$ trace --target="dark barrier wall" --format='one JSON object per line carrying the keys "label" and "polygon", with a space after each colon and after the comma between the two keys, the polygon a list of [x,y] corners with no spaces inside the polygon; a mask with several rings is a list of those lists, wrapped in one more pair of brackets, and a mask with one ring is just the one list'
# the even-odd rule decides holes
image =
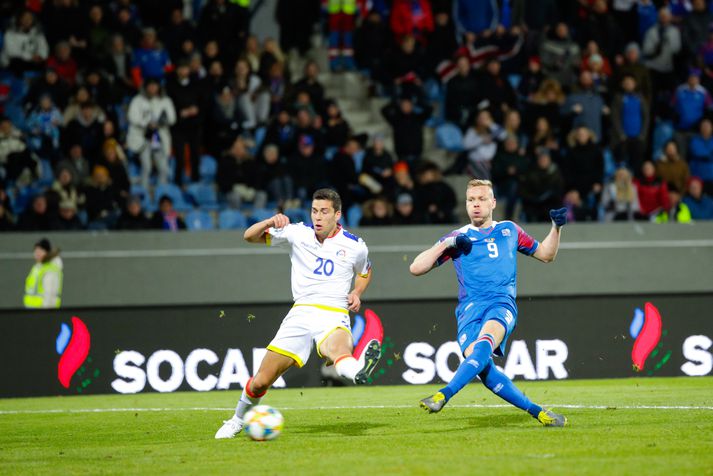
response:
{"label": "dark barrier wall", "polygon": [[[234,306],[63,310],[55,312],[0,311],[0,334],[3,340],[0,373],[0,397],[40,395],[58,395],[157,391],[239,389],[256,369],[267,345],[289,306],[259,304]],[[509,376],[519,379],[552,379],[626,377],[634,375],[709,375],[713,369],[713,317],[713,295],[605,296],[521,299],[519,323],[510,343],[506,357],[498,362]],[[368,306],[380,316],[385,328],[384,357],[374,377],[375,384],[424,384],[450,380],[459,362],[452,300],[427,301],[381,302]],[[304,369],[291,369],[276,386],[318,386],[324,383],[320,361],[314,352]],[[632,353],[637,326],[632,321],[643,321],[637,351],[641,355],[643,345],[651,349],[640,373],[632,371]],[[656,334],[654,309],[661,315],[660,338]]]}

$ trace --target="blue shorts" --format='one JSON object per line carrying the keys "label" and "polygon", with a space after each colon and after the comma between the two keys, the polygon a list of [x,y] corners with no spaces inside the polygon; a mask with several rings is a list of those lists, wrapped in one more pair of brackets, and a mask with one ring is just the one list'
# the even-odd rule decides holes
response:
{"label": "blue shorts", "polygon": [[487,321],[494,320],[502,324],[505,329],[505,335],[500,345],[494,350],[494,354],[498,356],[503,357],[505,353],[508,338],[515,328],[517,323],[517,313],[512,310],[509,306],[502,304],[494,304],[483,310],[476,305],[470,306],[466,306],[462,314],[458,316],[458,343],[461,349],[462,353],[478,338],[482,327]]}

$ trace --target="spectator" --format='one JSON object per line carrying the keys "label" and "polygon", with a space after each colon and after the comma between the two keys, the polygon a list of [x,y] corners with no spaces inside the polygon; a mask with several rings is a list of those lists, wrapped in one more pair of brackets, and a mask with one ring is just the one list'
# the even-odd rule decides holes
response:
{"label": "spectator", "polygon": [[579,127],[571,132],[568,138],[569,149],[562,168],[565,179],[567,189],[576,189],[584,200],[594,199],[598,203],[604,179],[604,161],[601,149],[594,141],[593,132],[583,127]]}
{"label": "spectator", "polygon": [[657,178],[655,167],[651,161],[645,161],[642,166],[641,173],[641,177],[633,180],[637,190],[641,213],[643,219],[648,219],[653,221],[658,214],[671,208],[668,192],[667,183]]}
{"label": "spectator", "polygon": [[625,75],[622,80],[622,93],[616,95],[612,105],[612,143],[616,154],[616,158],[619,163],[625,163],[635,170],[640,169],[646,147],[646,139],[648,135],[650,112],[648,103],[642,94],[636,92],[637,88],[636,81],[633,75]]}
{"label": "spectator", "polygon": [[512,135],[508,135],[499,148],[493,160],[492,179],[499,198],[505,201],[505,215],[506,219],[515,219],[514,209],[519,199],[519,185],[520,179],[527,171],[529,165],[529,161],[524,155],[520,153],[520,147],[517,137]]}
{"label": "spectator", "polygon": [[682,26],[682,40],[688,58],[694,59],[699,50],[707,40],[709,27],[713,18],[707,8],[705,0],[692,0],[692,11],[683,19]]}
{"label": "spectator", "polygon": [[76,185],[74,176],[70,167],[62,167],[58,169],[57,178],[52,185],[51,189],[47,195],[51,197],[49,201],[54,202],[55,205],[63,203],[70,203],[74,205],[75,211],[81,207],[83,208],[85,204],[85,196]]}
{"label": "spectator", "polygon": [[56,169],[60,170],[63,168],[69,168],[71,171],[74,178],[74,183],[78,185],[82,185],[86,183],[90,174],[90,165],[88,161],[84,156],[81,145],[77,144],[72,144],[69,148],[69,153],[68,158],[63,160],[57,165]]}
{"label": "spectator", "polygon": [[93,169],[91,180],[88,185],[84,187],[83,192],[86,198],[86,207],[88,222],[88,228],[95,230],[103,230],[113,228],[118,217],[118,194],[112,185],[110,177],[107,168],[101,165],[97,165]]}
{"label": "spectator", "polygon": [[579,65],[580,50],[578,45],[570,38],[569,28],[566,23],[560,22],[547,35],[540,47],[540,56],[544,73],[549,78],[557,80],[561,85],[567,89],[571,88],[575,82],[575,73],[576,69]]}
{"label": "spectator", "polygon": [[239,208],[243,202],[249,202],[254,204],[255,208],[264,208],[267,194],[258,187],[261,185],[258,173],[258,164],[250,153],[244,137],[237,137],[229,149],[224,152],[218,160],[217,181],[218,188],[227,198],[230,204],[235,208]]}
{"label": "spectator", "polygon": [[131,231],[146,230],[151,228],[151,224],[142,209],[141,200],[138,196],[130,196],[123,211],[117,222],[117,229]]}
{"label": "spectator", "polygon": [[161,47],[157,40],[157,35],[155,29],[151,28],[145,28],[142,33],[142,37],[141,46],[134,51],[134,60],[131,73],[134,86],[138,90],[148,79],[162,81],[166,73],[170,71],[173,67],[170,59],[166,50]]}
{"label": "spectator", "polygon": [[63,231],[76,231],[82,230],[86,229],[77,215],[77,207],[72,201],[63,201],[59,203],[59,210],[58,215],[51,226],[52,230]]}
{"label": "spectator", "polygon": [[681,195],[685,192],[690,176],[689,166],[681,157],[678,151],[677,144],[673,141],[668,141],[665,146],[662,155],[656,163],[656,173],[657,177],[666,182],[669,191],[674,191]]}
{"label": "spectator", "polygon": [[361,151],[360,143],[354,138],[349,138],[342,148],[337,152],[329,163],[328,168],[328,179],[330,184],[339,194],[342,200],[344,210],[348,210],[355,202],[361,202],[366,194],[362,187],[359,184],[359,178],[356,169],[355,158]]}
{"label": "spectator", "polygon": [[357,15],[355,2],[338,0],[329,0],[327,5],[328,17],[328,46],[329,66],[331,71],[339,71],[343,69],[349,70],[353,70],[355,66],[353,55],[354,55],[353,44],[353,34],[355,23],[356,13]]}
{"label": "spectator", "polygon": [[103,61],[108,49],[111,33],[105,22],[103,7],[97,4],[89,6],[87,29],[86,27],[87,46],[86,50],[90,64],[97,64]]}
{"label": "spectator", "polygon": [[411,176],[408,163],[404,161],[399,161],[394,166],[394,179],[396,184],[395,193],[397,196],[404,193],[409,193],[413,198],[415,191],[415,184]]}
{"label": "spectator", "polygon": [[402,97],[398,103],[393,102],[385,106],[382,110],[382,114],[393,128],[393,132],[395,151],[399,159],[410,163],[414,163],[419,160],[423,150],[423,128],[426,121],[430,116],[432,110],[430,106],[426,106],[419,111],[415,111],[413,102],[410,97]]}
{"label": "spectator", "polygon": [[596,221],[597,217],[596,206],[596,202],[587,201],[583,200],[578,190],[573,189],[564,194],[563,205],[567,210],[568,222],[579,222]]}
{"label": "spectator", "polygon": [[59,150],[60,142],[60,128],[62,124],[62,116],[59,110],[54,104],[49,95],[45,95],[40,98],[37,108],[29,115],[27,122],[27,127],[30,133],[29,142],[31,150],[37,154],[42,158],[48,159],[55,163],[58,159],[57,154]]}
{"label": "spectator", "polygon": [[564,182],[558,166],[554,162],[546,149],[539,149],[536,162],[530,168],[523,178],[520,195],[523,202],[523,212],[528,222],[549,222],[548,209],[561,207]]}
{"label": "spectator", "polygon": [[54,220],[54,215],[49,211],[47,200],[45,194],[41,194],[35,196],[32,200],[31,207],[24,212],[20,217],[18,224],[18,230],[27,232],[42,231],[47,231],[51,229],[51,225]]}
{"label": "spectator", "polygon": [[141,185],[148,190],[150,177],[153,166],[158,170],[158,183],[167,183],[169,175],[168,159],[171,146],[171,139],[170,126],[176,122],[176,114],[173,103],[169,97],[163,95],[159,82],[154,79],[147,80],[142,92],[136,95],[130,102],[128,112],[129,129],[127,136],[127,146],[131,152],[138,155],[141,162]]}
{"label": "spectator", "polygon": [[542,82],[537,90],[529,99],[525,108],[525,115],[528,128],[531,133],[536,134],[536,123],[539,118],[545,118],[552,134],[555,135],[559,134],[561,127],[561,120],[560,111],[565,101],[566,97],[559,82],[550,78],[546,78]]}
{"label": "spectator", "polygon": [[251,71],[255,72],[259,72],[261,54],[262,54],[259,42],[255,35],[251,35],[247,37],[245,44],[245,50],[241,57],[247,60],[250,66]]}
{"label": "spectator", "polygon": [[481,98],[488,101],[491,113],[495,122],[502,123],[504,114],[516,107],[516,97],[515,92],[508,79],[501,74],[501,63],[496,59],[491,59],[486,64],[485,71],[479,81],[479,89]]}
{"label": "spectator", "polygon": [[453,190],[442,178],[441,172],[438,166],[432,162],[425,161],[420,164],[416,173],[417,181],[417,185],[414,192],[416,204],[417,213],[422,214],[425,218],[426,223],[433,224],[441,224],[454,223],[454,218],[453,211],[456,205],[456,196]]}
{"label": "spectator", "polygon": [[324,134],[325,146],[329,148],[339,148],[343,146],[351,135],[351,128],[349,124],[344,118],[338,104],[334,101],[328,101],[326,105],[324,121]]}
{"label": "spectator", "polygon": [[587,71],[583,71],[580,75],[580,90],[570,95],[566,100],[562,108],[562,114],[572,116],[572,128],[585,127],[594,132],[596,144],[603,139],[602,116],[608,115],[610,111],[601,95],[596,92],[593,87],[593,79],[591,73]]}
{"label": "spectator", "polygon": [[385,149],[384,138],[381,134],[376,134],[373,140],[372,147],[367,149],[364,159],[359,180],[363,185],[367,181],[373,185],[371,187],[367,186],[372,193],[383,194],[392,198],[395,186],[393,170],[395,162],[391,153]]}
{"label": "spectator", "polygon": [[443,61],[452,59],[453,54],[458,48],[458,42],[456,37],[455,26],[450,11],[434,12],[434,30],[427,35],[426,53],[429,71],[435,72],[438,65]]}
{"label": "spectator", "polygon": [[226,63],[232,65],[242,49],[249,31],[249,13],[248,9],[226,0],[209,0],[202,10],[198,25],[198,32],[203,44],[213,39],[225,50]]}
{"label": "spectator", "polygon": [[359,222],[359,226],[388,226],[394,224],[393,215],[394,211],[393,206],[385,196],[378,196],[368,200],[363,205],[363,215]]}
{"label": "spectator", "polygon": [[623,87],[623,77],[630,76],[634,78],[636,86],[636,91],[640,93],[650,106],[652,98],[652,92],[651,75],[649,69],[640,61],[641,57],[640,49],[637,43],[630,43],[625,47],[624,57],[617,57],[617,66],[614,84]]}
{"label": "spectator", "polygon": [[421,221],[416,214],[412,195],[407,192],[403,192],[396,197],[396,201],[394,209],[393,222],[394,225],[412,225],[421,223]]}
{"label": "spectator", "polygon": [[240,59],[236,62],[235,69],[235,75],[231,83],[231,85],[238,99],[238,106],[243,118],[241,126],[245,129],[250,130],[258,126],[267,122],[270,111],[270,93],[263,87],[261,79],[252,70],[249,63],[246,59]]}
{"label": "spectator", "polygon": [[15,181],[22,175],[25,170],[32,176],[37,177],[38,173],[37,168],[37,163],[31,155],[26,145],[23,135],[12,123],[9,118],[2,116],[0,119],[0,179],[11,181]]}
{"label": "spectator", "polygon": [[63,109],[66,107],[68,99],[70,95],[70,90],[68,84],[60,77],[55,69],[47,67],[43,75],[32,82],[24,101],[25,110],[34,110],[39,104],[39,99],[45,95],[49,95],[54,103],[58,108]]}
{"label": "spectator", "polygon": [[[597,52],[588,56],[583,60],[582,67],[582,71],[588,71],[592,74],[593,86],[595,91],[603,96],[608,98],[609,88],[609,80],[611,76],[611,68],[607,59]],[[588,42],[589,45],[597,45],[593,42]]]}
{"label": "spectator", "polygon": [[[396,42],[400,43],[405,36],[413,36],[420,44],[424,45],[428,34],[434,29],[433,17],[430,3],[426,0],[394,0],[391,11],[390,24]],[[463,20],[467,21],[471,18],[465,14]]]}
{"label": "spectator", "polygon": [[691,217],[694,220],[713,220],[713,199],[707,194],[703,192],[703,184],[701,180],[694,176],[690,181],[688,187],[688,193],[683,199],[683,201],[687,206],[690,211]]}
{"label": "spectator", "polygon": [[9,29],[5,31],[0,59],[0,65],[8,67],[15,76],[20,77],[27,71],[37,71],[42,69],[48,56],[48,45],[41,28],[36,22],[35,17],[30,10],[23,10],[18,15]]}
{"label": "spectator", "polygon": [[526,71],[524,73],[518,86],[518,92],[522,99],[528,100],[532,100],[536,92],[540,89],[541,85],[546,78],[542,70],[541,60],[540,60],[539,56],[531,56],[528,60]]}
{"label": "spectator", "polygon": [[622,167],[617,169],[612,180],[608,181],[605,185],[603,191],[601,204],[604,211],[604,218],[606,222],[617,221],[632,221],[641,217],[637,190],[632,180],[632,176],[628,169]]}
{"label": "spectator", "polygon": [[522,121],[522,117],[520,113],[517,109],[512,109],[507,112],[504,117],[503,128],[507,135],[511,135],[517,138],[519,147],[519,153],[524,154],[529,141],[529,136],[521,129]]}
{"label": "spectator", "polygon": [[115,139],[111,138],[105,141],[102,148],[103,157],[98,164],[107,168],[112,185],[118,195],[119,204],[123,207],[125,200],[129,197],[130,187],[130,182],[127,171],[126,158],[120,146]]}
{"label": "spectator", "polygon": [[673,97],[673,106],[676,117],[675,126],[675,137],[678,145],[684,156],[686,155],[688,142],[694,133],[690,132],[697,127],[699,122],[704,116],[706,112],[710,110],[713,105],[713,100],[708,92],[704,87],[700,85],[700,70],[692,68],[689,72],[687,82],[678,87]]}
{"label": "spectator", "polygon": [[294,208],[298,208],[299,204],[294,201],[295,196],[293,179],[288,172],[286,161],[284,157],[280,155],[278,146],[274,144],[267,144],[262,151],[261,161],[258,161],[259,174],[263,187],[267,192],[269,201],[275,202],[277,207],[283,209]]}
{"label": "spectator", "polygon": [[52,309],[60,308],[63,278],[63,263],[57,248],[52,248],[51,243],[44,237],[34,245],[34,257],[35,263],[25,281],[25,290],[23,302],[25,309]]}
{"label": "spectator", "polygon": [[620,45],[624,44],[624,36],[612,14],[609,12],[609,8],[606,0],[595,0],[591,3],[591,8],[584,21],[581,30],[581,37],[587,40],[592,40],[602,47],[603,56],[612,57],[619,52]]}
{"label": "spectator", "polygon": [[668,191],[669,208],[660,212],[655,218],[655,223],[671,223],[669,222],[677,223],[690,224],[692,221],[691,213],[687,205],[681,201],[681,195],[678,191],[672,190]]}
{"label": "spectator", "polygon": [[276,7],[275,16],[280,28],[280,45],[282,50],[289,53],[292,49],[296,49],[301,56],[305,55],[311,46],[310,38],[313,31],[314,25],[320,18],[320,10],[318,2],[307,0],[279,0]]}
{"label": "spectator", "polygon": [[116,21],[114,25],[114,31],[116,34],[121,36],[132,50],[140,47],[142,39],[142,32],[138,25],[138,18],[132,12],[130,8],[124,8],[119,8],[116,14]]}
{"label": "spectator", "polygon": [[390,55],[387,62],[390,82],[387,87],[391,88],[393,97],[410,97],[415,100],[418,104],[423,104],[426,102],[423,87],[423,81],[426,76],[426,59],[415,38],[411,35],[407,35],[402,38],[399,44],[399,48]]}
{"label": "spectator", "polygon": [[68,124],[65,133],[66,143],[81,145],[83,151],[88,158],[91,164],[95,164],[101,158],[101,153],[104,117],[99,108],[92,101],[88,101],[80,105],[80,114]]}
{"label": "spectator", "polygon": [[173,207],[173,202],[171,198],[165,195],[159,198],[159,208],[153,215],[149,223],[149,227],[153,229],[165,230],[174,232],[187,229],[185,223],[181,216],[177,213]]}
{"label": "spectator", "polygon": [[320,72],[317,62],[313,60],[308,60],[304,67],[303,77],[292,86],[293,95],[295,96],[301,92],[306,92],[308,95],[316,111],[323,111],[325,104],[325,92],[324,87],[320,82],[318,77]]}
{"label": "spectator", "polygon": [[224,150],[229,148],[237,135],[244,131],[244,126],[249,123],[241,110],[241,106],[239,98],[235,96],[235,91],[230,87],[226,85],[213,97],[213,103],[211,108],[211,112],[206,129],[204,145],[209,154],[217,156]]}
{"label": "spectator", "polygon": [[195,29],[191,22],[184,17],[183,12],[181,8],[173,8],[170,12],[170,20],[168,25],[161,33],[161,38],[171,58],[179,58],[183,56],[181,49],[184,41],[188,40],[193,41],[197,36]]}
{"label": "spectator", "polygon": [[74,90],[73,94],[69,99],[68,104],[63,113],[63,122],[66,127],[69,123],[79,117],[82,105],[90,101],[91,97],[90,91],[86,85],[80,85]]}
{"label": "spectator", "polygon": [[497,27],[499,20],[499,8],[495,0],[456,0],[454,7],[454,17],[457,27],[457,33],[461,37],[467,34],[480,34],[487,30],[493,30]]}
{"label": "spectator", "polygon": [[477,109],[478,103],[482,96],[479,88],[479,84],[471,68],[470,61],[466,55],[460,55],[457,60],[457,73],[446,83],[445,90],[445,119],[459,126],[464,131],[467,129],[468,125],[472,123],[474,115]]}
{"label": "spectator", "polygon": [[131,94],[135,92],[135,87],[131,78],[132,70],[132,61],[131,54],[126,44],[125,39],[121,35],[115,34],[111,39],[108,53],[103,63],[103,69],[109,77],[112,82],[115,93],[118,97],[123,97]]}
{"label": "spectator", "polygon": [[175,183],[179,186],[183,186],[184,173],[186,169],[190,170],[190,180],[194,182],[198,180],[200,149],[203,119],[205,115],[206,101],[201,87],[190,75],[189,64],[185,61],[180,61],[177,66],[174,77],[169,80],[167,88],[167,93],[175,108],[176,120],[171,129],[172,146],[176,161]]}
{"label": "spectator", "polygon": [[676,77],[674,59],[681,49],[681,38],[679,30],[673,24],[670,10],[666,7],[661,7],[658,12],[658,22],[646,32],[643,42],[643,55],[645,59],[644,63],[650,70],[652,75],[654,95],[654,109],[658,114],[665,113],[667,109],[665,105],[668,101],[675,86]]}
{"label": "spectator", "polygon": [[494,122],[489,110],[481,110],[477,115],[474,124],[466,133],[463,140],[463,145],[467,159],[467,168],[468,172],[471,177],[489,180],[491,176],[492,161],[497,151],[498,143],[505,138],[506,133],[500,125]]}
{"label": "spectator", "polygon": [[700,125],[700,133],[692,138],[688,151],[691,173],[703,180],[707,187],[713,186],[713,122],[709,119],[704,119]]}
{"label": "spectator", "polygon": [[295,150],[297,143],[297,136],[296,129],[287,110],[282,110],[277,112],[268,127],[265,136],[265,143],[271,143],[277,145],[280,151],[280,155],[290,157]]}
{"label": "spectator", "polygon": [[102,116],[105,110],[110,111],[114,105],[113,103],[114,99],[112,89],[102,70],[97,67],[93,67],[85,70],[83,81],[90,94],[91,100],[97,105],[100,110],[98,111]]}
{"label": "spectator", "polygon": [[[381,83],[385,83],[386,79],[385,74],[385,54],[391,43],[391,32],[379,12],[375,10],[371,10],[366,18],[355,31],[355,58],[359,68],[368,70],[370,77],[375,81]],[[372,85],[372,93],[375,92]]]}

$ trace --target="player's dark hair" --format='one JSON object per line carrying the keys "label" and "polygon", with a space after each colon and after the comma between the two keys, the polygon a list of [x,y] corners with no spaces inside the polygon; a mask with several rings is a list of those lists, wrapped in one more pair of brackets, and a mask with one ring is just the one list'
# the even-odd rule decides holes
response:
{"label": "player's dark hair", "polygon": [[342,202],[340,197],[338,193],[334,190],[327,188],[323,188],[315,191],[312,198],[314,200],[327,200],[331,201],[335,212],[341,211],[342,206]]}

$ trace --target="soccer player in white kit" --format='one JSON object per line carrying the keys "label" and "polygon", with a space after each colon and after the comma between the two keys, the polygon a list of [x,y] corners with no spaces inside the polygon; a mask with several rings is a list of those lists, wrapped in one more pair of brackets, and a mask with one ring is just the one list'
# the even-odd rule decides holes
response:
{"label": "soccer player in white kit", "polygon": [[313,195],[311,212],[312,226],[301,223],[290,224],[287,216],[279,213],[248,228],[243,238],[250,243],[264,243],[270,246],[283,246],[288,247],[292,265],[291,280],[294,303],[270,344],[258,371],[246,384],[234,414],[216,433],[215,439],[232,438],[242,430],[244,414],[260,401],[272,384],[292,366],[302,367],[309,358],[313,342],[319,356],[333,363],[338,374],[358,384],[365,384],[381,357],[381,344],[377,338],[371,339],[359,356],[353,356],[353,343],[350,327],[349,311],[360,311],[361,296],[369,285],[372,276],[367,247],[363,240],[343,229],[338,223],[341,216],[341,199],[336,191],[329,189],[319,189]]}

